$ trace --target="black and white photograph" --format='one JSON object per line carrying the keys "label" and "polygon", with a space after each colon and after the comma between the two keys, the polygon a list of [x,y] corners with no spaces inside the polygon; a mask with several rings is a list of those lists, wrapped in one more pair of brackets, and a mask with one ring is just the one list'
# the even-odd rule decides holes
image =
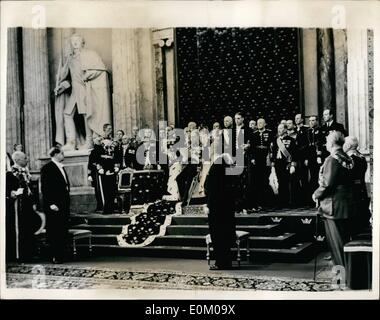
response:
{"label": "black and white photograph", "polygon": [[27,2],[23,7],[16,1],[4,1],[2,7],[1,51],[1,297],[7,299],[50,297],[56,299],[91,299],[95,297],[126,299],[269,299],[319,299],[378,298],[379,208],[376,197],[379,179],[374,159],[379,146],[374,132],[379,129],[379,115],[375,115],[375,102],[379,100],[378,74],[379,24],[376,15],[360,16],[380,9],[378,4],[357,7],[335,2],[299,2],[183,1],[103,2],[99,1]]}

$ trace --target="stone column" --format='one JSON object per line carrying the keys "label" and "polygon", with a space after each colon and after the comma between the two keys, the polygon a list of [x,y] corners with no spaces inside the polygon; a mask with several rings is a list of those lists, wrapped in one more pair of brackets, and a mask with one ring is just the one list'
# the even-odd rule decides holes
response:
{"label": "stone column", "polygon": [[140,87],[139,80],[138,57],[138,44],[137,33],[135,29],[112,29],[112,57],[113,79],[113,112],[114,130],[120,129],[125,130],[127,134],[131,134],[133,126],[140,126]]}
{"label": "stone column", "polygon": [[334,67],[333,36],[332,29],[317,29],[317,39],[318,61],[318,90],[319,110],[321,114],[324,108],[328,108],[332,110],[335,114],[335,97],[334,92],[335,88],[334,83]]}
{"label": "stone column", "polygon": [[335,75],[335,87],[336,95],[335,93],[336,105],[336,118],[337,122],[342,123],[347,129],[347,121],[348,117],[347,112],[347,43],[346,30],[333,30],[334,46]]}
{"label": "stone column", "polygon": [[154,56],[154,52],[151,29],[142,28],[144,29],[137,29],[138,41],[139,80],[141,97],[140,105],[141,124],[142,126],[154,129],[158,129],[158,123],[156,103],[155,92],[155,79]]}
{"label": "stone column", "polygon": [[30,170],[35,171],[40,169],[40,163],[39,158],[46,155],[52,143],[51,132],[51,109],[49,96],[50,96],[47,44],[47,36],[46,29],[23,29],[23,60],[24,92],[25,147],[30,159]]}
{"label": "stone column", "polygon": [[12,153],[13,151],[13,145],[16,143],[24,143],[22,135],[22,131],[23,121],[21,112],[22,100],[22,83],[20,74],[21,74],[20,58],[21,48],[19,47],[20,37],[20,30],[17,28],[9,28],[7,32],[7,86],[6,121],[6,140],[7,152]]}
{"label": "stone column", "polygon": [[347,29],[347,52],[348,56],[347,71],[347,91],[348,113],[348,126],[349,134],[358,138],[359,142],[359,148],[362,153],[369,155],[370,150],[369,123],[369,98],[368,75],[368,51],[367,30],[363,29]]}
{"label": "stone column", "polygon": [[313,115],[318,115],[318,79],[316,75],[318,71],[317,58],[317,34],[316,29],[302,29],[302,38],[303,66],[304,98],[305,105],[304,112],[306,117]]}
{"label": "stone column", "polygon": [[155,73],[157,114],[158,120],[166,120],[170,124],[175,125],[176,121],[176,92],[175,69],[174,44],[174,32],[173,28],[166,28],[164,29],[157,29],[153,31],[153,41],[155,57]]}
{"label": "stone column", "polygon": [[359,151],[365,155],[368,165],[368,169],[366,173],[366,181],[368,184],[368,190],[372,200],[373,164],[373,145],[372,147],[373,138],[370,133],[371,127],[373,124],[373,54],[373,33],[365,29],[347,29],[347,54],[348,58],[347,71],[347,91],[348,113],[348,126],[349,134],[358,138],[359,142]]}

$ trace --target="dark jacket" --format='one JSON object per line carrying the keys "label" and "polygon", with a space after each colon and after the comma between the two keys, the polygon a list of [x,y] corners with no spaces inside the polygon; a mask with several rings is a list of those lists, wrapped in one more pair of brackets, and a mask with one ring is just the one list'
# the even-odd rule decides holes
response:
{"label": "dark jacket", "polygon": [[339,149],[328,157],[325,160],[320,172],[319,183],[319,187],[314,193],[314,197],[320,201],[319,212],[323,214],[326,218],[335,219],[347,219],[352,217],[354,213],[353,206],[353,199],[352,184],[353,186],[352,173],[353,163],[352,159],[345,154],[341,149]]}
{"label": "dark jacket", "polygon": [[317,127],[318,128],[308,128],[306,132],[306,139],[305,158],[309,160],[310,162],[314,163],[317,161],[317,157],[323,157],[325,150],[324,151],[325,137],[321,129]]}
{"label": "dark jacket", "polygon": [[271,161],[275,163],[276,165],[279,164],[283,164],[287,163],[288,165],[292,164],[292,165],[296,166],[298,158],[298,152],[296,142],[293,138],[287,135],[286,135],[282,137],[282,141],[286,149],[289,153],[291,157],[290,158],[286,158],[284,154],[280,151],[281,153],[281,157],[279,160],[278,155],[279,150],[278,141],[276,141],[280,138],[276,138],[273,147],[273,149]]}
{"label": "dark jacket", "polygon": [[332,131],[339,131],[343,133],[345,137],[346,136],[347,136],[346,130],[345,130],[343,125],[339,123],[338,123],[334,120],[333,120],[330,126],[327,126],[326,122],[321,128],[322,132],[324,133],[325,137],[328,136],[329,132]]}
{"label": "dark jacket", "polygon": [[274,141],[274,137],[273,132],[269,129],[265,129],[261,132],[258,130],[252,133],[252,139],[250,148],[252,155],[252,157],[258,165],[267,165],[267,159],[268,155],[270,156],[271,151],[273,147]]}
{"label": "dark jacket", "polygon": [[59,212],[61,212],[65,214],[69,214],[70,208],[70,191],[69,180],[66,174],[67,184],[60,170],[52,160],[42,167],[41,172],[41,188],[43,200],[43,207],[45,213],[52,213],[50,206],[54,204],[59,208]]}

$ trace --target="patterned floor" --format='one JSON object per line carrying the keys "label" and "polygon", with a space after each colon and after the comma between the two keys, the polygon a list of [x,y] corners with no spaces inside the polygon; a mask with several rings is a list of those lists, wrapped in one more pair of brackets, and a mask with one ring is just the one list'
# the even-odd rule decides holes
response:
{"label": "patterned floor", "polygon": [[130,269],[124,270],[118,270],[107,268],[101,268],[59,265],[52,265],[10,264],[7,268],[7,288],[60,289],[167,289],[190,290],[260,290],[283,291],[332,291],[336,289],[329,278],[317,278],[317,280],[273,277],[214,275],[199,273],[187,273],[175,271],[137,270]]}

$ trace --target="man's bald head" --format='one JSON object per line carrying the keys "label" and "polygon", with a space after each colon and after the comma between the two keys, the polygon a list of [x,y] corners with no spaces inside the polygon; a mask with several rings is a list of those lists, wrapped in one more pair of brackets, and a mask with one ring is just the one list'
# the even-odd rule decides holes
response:
{"label": "man's bald head", "polygon": [[227,128],[232,128],[233,122],[233,118],[231,116],[228,116],[224,117],[224,127]]}

